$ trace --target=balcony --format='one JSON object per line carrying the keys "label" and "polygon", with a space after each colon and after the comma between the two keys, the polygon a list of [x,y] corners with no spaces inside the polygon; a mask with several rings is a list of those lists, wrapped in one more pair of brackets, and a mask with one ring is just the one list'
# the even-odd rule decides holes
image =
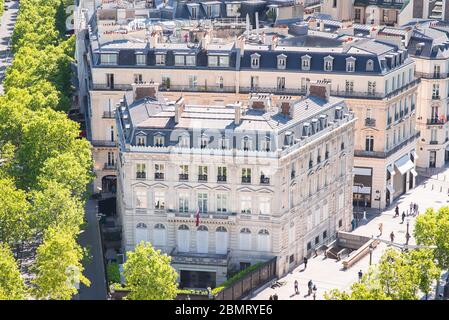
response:
{"label": "balcony", "polygon": [[376,119],[370,118],[366,118],[365,121],[365,126],[368,127],[375,127],[376,125]]}
{"label": "balcony", "polygon": [[146,172],[137,172],[136,175],[136,179],[146,179]]}
{"label": "balcony", "polygon": [[242,180],[241,178],[242,183],[246,184],[250,184],[251,182],[251,176],[242,176]]}
{"label": "balcony", "polygon": [[226,182],[227,180],[227,176],[225,175],[218,175],[217,178],[217,182]]}
{"label": "balcony", "polygon": [[182,174],[179,174],[179,179],[180,181],[184,181],[188,180],[188,174],[184,174],[186,173]]}
{"label": "balcony", "polygon": [[431,145],[437,145],[438,143],[438,141],[437,140],[433,140],[428,143]]}
{"label": "balcony", "polygon": [[104,111],[103,114],[103,118],[111,119],[115,118],[115,111]]}
{"label": "balcony", "polygon": [[270,179],[269,177],[261,176],[260,179],[260,184],[269,185],[270,183]]}
{"label": "balcony", "polygon": [[444,125],[447,121],[447,119],[445,118],[441,119],[441,118],[436,117],[434,118],[427,119],[427,125]]}
{"label": "balcony", "polygon": [[92,140],[91,143],[94,147],[115,147],[117,146],[115,141],[105,140]]}
{"label": "balcony", "polygon": [[95,83],[97,84],[93,84],[93,90],[130,90],[132,89],[132,85],[130,84],[115,84],[115,82],[112,86],[107,84],[99,84]]}
{"label": "balcony", "polygon": [[161,85],[159,89],[159,91],[171,91],[178,92],[176,91],[189,92],[218,92],[235,93],[237,87],[233,86],[201,86],[195,85],[197,86],[190,86],[172,85],[170,84],[169,86],[165,85]]}
{"label": "balcony", "polygon": [[207,181],[208,176],[204,174],[202,175],[198,175],[198,181]]}
{"label": "balcony", "polygon": [[254,86],[252,87],[240,87],[239,90],[240,93],[252,93],[254,92],[279,94],[300,95],[305,95],[306,93],[305,89],[295,88],[283,88],[263,87]]}
{"label": "balcony", "polygon": [[116,163],[104,163],[103,171],[104,170],[116,170],[117,168],[117,167]]}
{"label": "balcony", "polygon": [[444,79],[448,78],[449,74],[448,73],[444,73],[438,72],[431,73],[415,72],[415,75],[420,78],[429,79]]}
{"label": "balcony", "polygon": [[379,158],[383,158],[381,159],[387,158],[395,153],[410,143],[414,142],[416,139],[420,137],[420,132],[417,132],[417,133],[405,140],[401,143],[393,148],[391,150],[382,152],[380,151],[372,151],[358,150],[354,150],[354,155],[357,157]]}
{"label": "balcony", "polygon": [[155,180],[164,180],[164,173],[156,172],[155,175]]}

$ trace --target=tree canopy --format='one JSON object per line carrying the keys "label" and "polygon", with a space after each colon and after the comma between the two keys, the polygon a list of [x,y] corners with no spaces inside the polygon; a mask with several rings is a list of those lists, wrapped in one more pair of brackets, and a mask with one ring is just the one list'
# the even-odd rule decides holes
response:
{"label": "tree canopy", "polygon": [[127,260],[124,265],[124,275],[126,283],[126,287],[131,291],[126,298],[132,300],[171,300],[175,298],[177,294],[177,272],[170,264],[171,258],[165,254],[162,254],[160,250],[155,250],[150,243],[143,243],[136,246],[134,252],[127,252]]}
{"label": "tree canopy", "polygon": [[0,300],[21,300],[26,299],[28,294],[26,285],[25,286],[16,262],[10,249],[8,245],[4,243],[0,243],[0,268],[1,272],[0,283]]}

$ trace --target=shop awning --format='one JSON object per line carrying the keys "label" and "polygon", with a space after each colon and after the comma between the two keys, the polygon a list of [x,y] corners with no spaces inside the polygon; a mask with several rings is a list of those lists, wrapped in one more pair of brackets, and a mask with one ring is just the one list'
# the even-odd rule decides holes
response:
{"label": "shop awning", "polygon": [[414,164],[410,159],[410,158],[409,154],[402,156],[397,162],[396,160],[395,165],[398,170],[401,174],[402,175],[404,174],[413,168],[414,168]]}
{"label": "shop awning", "polygon": [[372,175],[372,169],[370,168],[364,168],[354,167],[353,169],[353,173],[357,175],[370,176]]}
{"label": "shop awning", "polygon": [[371,187],[364,187],[362,188],[357,186],[353,186],[353,193],[360,194],[366,194],[370,195],[371,193]]}
{"label": "shop awning", "polygon": [[413,175],[414,176],[416,177],[418,174],[415,169],[411,169],[410,171]]}
{"label": "shop awning", "polygon": [[387,189],[390,193],[390,195],[393,195],[394,193],[394,189],[392,185],[388,184],[387,185]]}

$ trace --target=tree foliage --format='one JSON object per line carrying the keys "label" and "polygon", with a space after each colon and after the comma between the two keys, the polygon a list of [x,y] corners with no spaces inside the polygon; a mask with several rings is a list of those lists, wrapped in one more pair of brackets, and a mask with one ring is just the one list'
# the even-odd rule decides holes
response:
{"label": "tree foliage", "polygon": [[414,231],[414,235],[418,244],[432,246],[436,246],[434,253],[439,265],[443,269],[449,269],[449,207],[445,206],[436,211],[431,208],[427,209],[425,213],[421,214],[417,217]]}
{"label": "tree foliage", "polygon": [[27,298],[27,289],[20,274],[17,264],[9,247],[5,243],[0,243],[0,268],[1,272],[0,281],[0,300],[22,300]]}
{"label": "tree foliage", "polygon": [[80,261],[83,256],[83,251],[76,241],[72,234],[72,230],[68,228],[54,228],[50,227],[45,234],[44,242],[39,247],[37,251],[35,267],[36,278],[32,279],[34,295],[40,299],[48,299],[67,300],[71,299],[73,295],[77,293],[78,285],[82,283],[89,287],[90,281],[82,275],[83,267]]}
{"label": "tree foliage", "polygon": [[351,287],[349,292],[337,290],[331,290],[325,294],[325,298],[331,300],[415,300],[419,299],[421,293],[429,293],[432,284],[439,276],[441,271],[434,260],[432,250],[426,249],[421,249],[404,252],[400,252],[395,249],[389,249],[384,252],[378,265],[371,268],[362,278],[361,283],[354,283]]}
{"label": "tree foliage", "polygon": [[175,298],[177,294],[177,272],[170,264],[171,258],[165,254],[162,254],[160,250],[155,250],[150,243],[143,243],[136,246],[134,252],[127,252],[127,260],[124,265],[124,275],[127,289],[131,291],[127,298],[131,300],[171,300]]}

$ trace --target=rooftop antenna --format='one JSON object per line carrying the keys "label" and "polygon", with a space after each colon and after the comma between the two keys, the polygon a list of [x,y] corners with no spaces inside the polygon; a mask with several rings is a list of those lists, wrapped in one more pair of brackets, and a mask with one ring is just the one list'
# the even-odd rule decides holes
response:
{"label": "rooftop antenna", "polygon": [[246,32],[248,39],[250,34],[249,32],[250,32],[249,28],[250,30],[250,24],[249,15],[247,12],[246,19]]}
{"label": "rooftop antenna", "polygon": [[259,36],[259,15],[257,10],[255,13],[256,32],[257,39]]}

